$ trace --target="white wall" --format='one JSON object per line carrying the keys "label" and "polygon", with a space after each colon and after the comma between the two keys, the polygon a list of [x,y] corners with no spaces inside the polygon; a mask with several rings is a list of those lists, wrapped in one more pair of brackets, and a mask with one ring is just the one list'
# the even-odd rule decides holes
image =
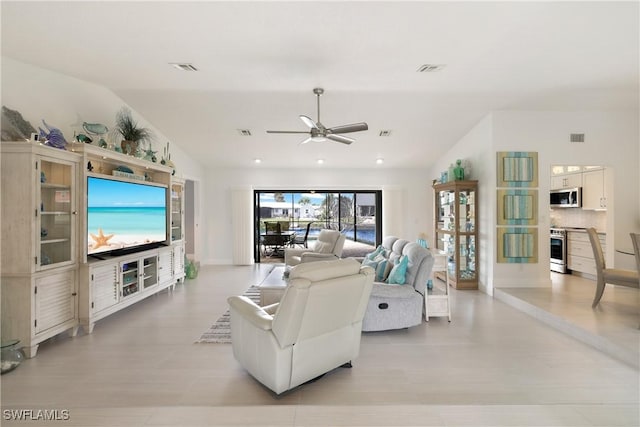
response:
{"label": "white wall", "polygon": [[204,210],[207,214],[207,227],[203,234],[205,252],[201,262],[212,264],[231,264],[234,251],[232,204],[232,190],[247,188],[255,190],[346,190],[383,189],[383,200],[387,193],[395,202],[390,215],[395,220],[387,224],[383,211],[383,235],[396,232],[399,236],[412,240],[416,239],[421,232],[430,234],[431,227],[427,217],[431,194],[430,183],[425,170],[414,169],[400,170],[379,168],[371,169],[328,169],[321,167],[313,170],[295,169],[267,169],[257,166],[253,168],[233,169],[212,169],[207,172],[204,199]]}
{"label": "white wall", "polygon": [[[478,258],[479,289],[491,294],[491,285],[493,281],[494,258],[486,255],[494,253],[495,215],[495,173],[494,169],[495,159],[495,153],[491,148],[493,141],[493,118],[490,113],[474,127],[430,169],[430,176],[434,179],[439,177],[441,171],[446,171],[451,163],[455,164],[457,159],[463,159],[470,163],[471,170],[465,170],[465,179],[478,180],[478,211],[477,216],[478,238],[477,246]],[[433,224],[433,207],[431,207],[429,221]]]}
{"label": "white wall", "polygon": [[[29,121],[34,128],[43,127],[42,119],[46,120],[47,124],[61,129],[67,141],[71,141],[75,132],[83,132],[81,125],[84,121],[92,123],[101,123],[112,129],[116,114],[126,103],[112,92],[106,88],[55,72],[20,62],[6,57],[2,57],[2,105],[20,112],[25,120]],[[183,176],[199,180],[203,175],[202,165],[185,154],[175,142],[170,144],[171,160],[177,165],[176,176]],[[142,126],[151,129],[154,134],[153,149],[158,151],[158,158],[162,157],[163,149],[168,140],[161,132],[136,112],[132,110],[134,118]]]}
{"label": "white wall", "polygon": [[[101,123],[112,129],[117,111],[126,106],[125,102],[108,89],[91,83],[7,58],[2,56],[2,73],[1,77],[2,97],[2,105],[20,112],[25,120],[29,121],[34,128],[43,127],[42,118],[50,125],[60,129],[68,142],[73,139],[74,131],[82,132],[82,122]],[[204,174],[202,165],[185,154],[175,142],[170,144],[171,159],[176,165],[176,176],[188,178],[197,181],[202,180]],[[151,129],[154,134],[153,149],[158,151],[158,158],[162,156],[163,148],[168,140],[159,130],[149,123],[135,111],[131,110],[133,115],[140,125]]]}
{"label": "white wall", "polygon": [[[202,249],[199,259],[211,263],[231,263],[231,187],[246,186],[255,189],[383,189],[388,196],[386,209],[390,219],[383,220],[383,234],[393,233],[412,240],[425,232],[431,240],[433,231],[433,206],[431,182],[457,158],[468,159],[472,163],[471,179],[479,179],[480,286],[491,294],[494,283],[501,286],[549,285],[548,245],[544,244],[544,236],[550,224],[547,197],[540,196],[539,224],[541,240],[538,266],[495,264],[495,151],[539,151],[539,188],[542,195],[549,189],[549,169],[551,164],[597,164],[612,167],[615,187],[613,213],[607,221],[608,245],[629,246],[629,231],[640,231],[640,176],[638,170],[640,159],[640,144],[637,112],[544,112],[500,111],[485,117],[429,170],[399,170],[379,168],[344,170],[319,169],[313,170],[271,170],[267,169],[205,170],[203,166],[179,149],[180,141],[171,141],[172,160],[177,164],[177,175],[197,181],[202,191],[199,199],[201,216],[195,220],[200,226]],[[78,79],[2,57],[2,105],[17,110],[37,129],[43,118],[51,125],[59,127],[69,140],[83,121],[101,123],[111,127],[116,113],[125,103],[109,90]],[[156,137],[154,147],[160,154],[168,139],[134,111],[134,116],[142,125],[152,129]],[[585,144],[570,144],[567,139],[570,132],[583,132],[587,135]],[[616,254],[615,266],[627,268],[627,260]]]}
{"label": "white wall", "polygon": [[[551,164],[602,165],[612,169],[614,193],[607,200],[608,209],[606,225],[608,258],[614,258],[612,267],[625,268],[633,268],[630,259],[613,251],[616,246],[630,246],[629,232],[640,229],[639,191],[638,186],[640,179],[637,159],[640,148],[638,111],[629,112],[498,112],[495,116],[500,118],[499,125],[495,127],[495,151],[505,151],[516,139],[526,146],[534,147],[539,154],[540,189],[545,191],[549,189],[549,173]],[[549,218],[548,201],[545,197],[540,204],[540,225],[549,228]],[[569,143],[569,133],[585,133],[585,143]]]}
{"label": "white wall", "polygon": [[[491,114],[481,121],[446,154],[429,172],[434,178],[458,158],[470,159],[472,163],[472,179],[479,179],[481,249],[480,254],[480,287],[491,294],[493,287],[520,286],[550,286],[549,260],[549,246],[546,238],[550,224],[550,214],[547,195],[549,188],[549,174],[551,164],[603,165],[612,168],[614,192],[608,201],[607,224],[607,246],[612,250],[616,246],[630,246],[629,231],[640,231],[640,200],[638,161],[640,153],[639,125],[637,111],[625,112],[581,112],[499,111]],[[498,151],[538,151],[539,193],[539,264],[496,264],[495,228],[496,220],[496,163],[495,156]],[[614,266],[621,268],[632,268],[623,255],[615,254]],[[585,133],[585,143],[569,143],[569,133]]]}

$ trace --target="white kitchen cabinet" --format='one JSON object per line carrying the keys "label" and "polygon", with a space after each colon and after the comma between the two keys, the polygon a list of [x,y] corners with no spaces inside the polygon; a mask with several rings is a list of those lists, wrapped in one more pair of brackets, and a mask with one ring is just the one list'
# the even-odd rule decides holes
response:
{"label": "white kitchen cabinet", "polygon": [[[595,277],[597,273],[593,251],[587,233],[583,231],[567,231],[567,267],[573,272],[581,273]],[[606,249],[606,234],[598,234],[599,240],[604,252]]]}
{"label": "white kitchen cabinet", "polygon": [[606,210],[607,206],[607,169],[599,169],[590,171],[583,172],[582,208],[586,210]]}
{"label": "white kitchen cabinet", "polygon": [[571,188],[582,187],[583,183],[582,173],[569,173],[571,174],[556,175],[552,175],[550,181],[550,189],[554,190],[556,189]]}

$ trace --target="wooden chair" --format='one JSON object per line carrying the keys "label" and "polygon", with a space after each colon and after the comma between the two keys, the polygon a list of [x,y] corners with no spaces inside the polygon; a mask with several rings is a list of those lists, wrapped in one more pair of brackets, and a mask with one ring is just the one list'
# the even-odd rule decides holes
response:
{"label": "wooden chair", "polygon": [[635,257],[637,270],[640,272],[640,233],[630,233],[631,238],[634,250]]}
{"label": "wooden chair", "polygon": [[637,271],[606,268],[604,256],[596,230],[593,228],[588,228],[587,231],[594,255],[596,265],[597,281],[596,293],[592,304],[592,308],[596,307],[600,301],[607,283],[622,286],[634,288],[640,288],[640,277]]}

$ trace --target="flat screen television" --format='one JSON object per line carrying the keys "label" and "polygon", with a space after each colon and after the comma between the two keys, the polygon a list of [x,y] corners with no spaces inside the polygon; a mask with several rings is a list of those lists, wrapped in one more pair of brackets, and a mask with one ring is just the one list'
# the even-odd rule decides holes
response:
{"label": "flat screen television", "polygon": [[87,254],[91,256],[109,253],[113,255],[123,254],[153,248],[167,243],[168,239],[167,228],[167,211],[168,191],[166,187],[147,183],[137,183],[115,179],[94,177],[90,176],[87,180]]}

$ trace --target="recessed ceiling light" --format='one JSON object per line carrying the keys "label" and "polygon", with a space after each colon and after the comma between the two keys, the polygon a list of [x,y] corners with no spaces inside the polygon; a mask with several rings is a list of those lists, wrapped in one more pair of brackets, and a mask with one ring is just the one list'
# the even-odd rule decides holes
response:
{"label": "recessed ceiling light", "polygon": [[382,164],[384,163],[384,159],[382,158],[377,158],[376,160],[376,164]]}
{"label": "recessed ceiling light", "polygon": [[197,71],[196,67],[189,63],[168,63],[173,67],[182,71]]}
{"label": "recessed ceiling light", "polygon": [[324,164],[324,159],[317,159],[317,164]]}
{"label": "recessed ceiling light", "polygon": [[392,131],[390,130],[382,130],[379,132],[379,136],[383,137],[387,137],[391,135]]}
{"label": "recessed ceiling light", "polygon": [[434,72],[442,70],[445,66],[445,64],[424,64],[417,69],[418,72]]}
{"label": "recessed ceiling light", "polygon": [[239,134],[243,136],[250,136],[252,135],[250,130],[248,129],[238,129]]}
{"label": "recessed ceiling light", "polygon": [[263,161],[259,158],[255,158],[257,159],[254,159],[254,163],[259,164]]}

